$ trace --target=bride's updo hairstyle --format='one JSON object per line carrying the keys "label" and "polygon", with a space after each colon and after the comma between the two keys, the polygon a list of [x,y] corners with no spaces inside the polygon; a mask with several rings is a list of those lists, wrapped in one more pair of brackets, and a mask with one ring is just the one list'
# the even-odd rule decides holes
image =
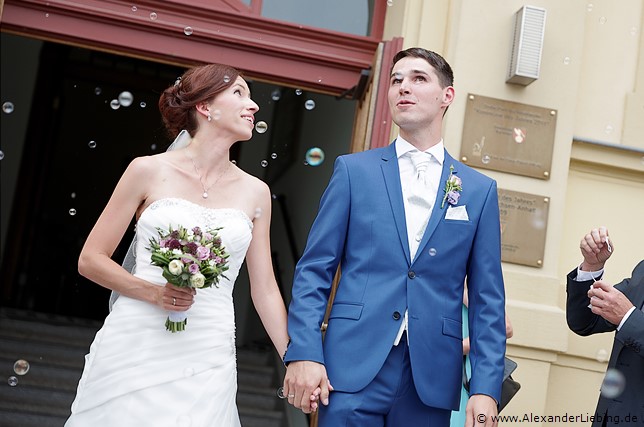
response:
{"label": "bride's updo hairstyle", "polygon": [[210,102],[220,93],[232,85],[240,74],[238,70],[226,65],[218,64],[208,64],[189,69],[161,94],[159,101],[159,109],[170,137],[174,139],[181,130],[186,129],[193,137],[197,129],[196,105],[205,102]]}

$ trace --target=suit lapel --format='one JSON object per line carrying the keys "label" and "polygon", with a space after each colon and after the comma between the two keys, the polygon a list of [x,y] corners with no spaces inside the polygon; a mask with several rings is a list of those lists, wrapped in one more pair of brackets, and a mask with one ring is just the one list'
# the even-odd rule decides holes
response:
{"label": "suit lapel", "polygon": [[391,207],[402,248],[406,256],[407,261],[410,263],[410,257],[403,200],[398,161],[395,148],[395,143],[391,143],[383,152],[381,167]]}
{"label": "suit lapel", "polygon": [[[454,159],[445,150],[445,154],[440,181],[439,182],[436,198],[426,229],[417,251],[415,259],[416,261],[427,244],[432,235],[436,229],[448,206],[440,207],[444,196],[444,191],[445,183],[449,175],[451,165],[455,163]],[[456,168],[454,172],[458,172]]]}

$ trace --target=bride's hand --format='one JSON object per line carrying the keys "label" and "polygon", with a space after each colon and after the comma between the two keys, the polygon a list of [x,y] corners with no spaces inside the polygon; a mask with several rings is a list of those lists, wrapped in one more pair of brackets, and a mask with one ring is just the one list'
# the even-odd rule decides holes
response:
{"label": "bride's hand", "polygon": [[185,287],[178,287],[166,282],[165,287],[161,290],[159,305],[163,307],[165,310],[172,311],[186,311],[192,306],[196,292],[195,288]]}

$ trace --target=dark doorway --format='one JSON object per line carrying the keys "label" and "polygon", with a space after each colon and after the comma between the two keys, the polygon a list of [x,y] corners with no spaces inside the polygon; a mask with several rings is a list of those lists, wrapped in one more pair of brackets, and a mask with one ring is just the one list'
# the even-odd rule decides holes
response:
{"label": "dark doorway", "polygon": [[[171,140],[165,133],[157,108],[158,95],[183,72],[183,68],[144,60],[10,35],[2,33],[2,103],[16,99],[13,112],[2,112],[2,158],[0,162],[2,201],[2,287],[1,306],[100,320],[106,316],[109,291],[88,281],[77,273],[77,259],[85,239],[108,199],[121,174],[133,158],[158,153],[166,149]],[[355,102],[258,81],[246,76],[260,111],[256,118],[268,122],[268,131],[234,147],[232,155],[242,169],[266,181],[274,193],[272,244],[276,274],[288,301],[294,265],[302,250],[322,192],[332,171],[333,158],[350,150]],[[265,334],[249,306],[248,280],[241,275],[234,291],[239,338],[254,339]],[[112,258],[120,262],[132,237],[134,224]],[[31,96],[20,87],[32,73]],[[25,124],[18,126],[21,115]],[[21,59],[26,54],[32,62]]]}

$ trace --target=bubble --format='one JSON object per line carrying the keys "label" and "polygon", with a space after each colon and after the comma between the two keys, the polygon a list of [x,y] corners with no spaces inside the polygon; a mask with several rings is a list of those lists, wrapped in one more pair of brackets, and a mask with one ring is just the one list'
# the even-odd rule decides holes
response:
{"label": "bubble", "polygon": [[96,87],[94,90],[94,92],[97,96],[101,94],[102,93],[102,89],[100,87]]}
{"label": "bubble", "polygon": [[1,149],[0,152],[0,160],[4,159],[4,153]]}
{"label": "bubble", "polygon": [[147,105],[146,102],[140,102],[140,107],[142,108],[146,108]]}
{"label": "bubble", "polygon": [[4,102],[2,105],[2,111],[7,114],[11,114],[14,110],[14,104],[11,102]]}
{"label": "bubble", "polygon": [[256,123],[255,128],[256,132],[260,133],[261,134],[265,133],[267,131],[268,127],[267,123],[263,121],[260,121]]}
{"label": "bubble", "polygon": [[194,375],[194,369],[191,367],[186,367],[183,372],[184,377],[190,377]]}
{"label": "bubble", "polygon": [[110,107],[114,110],[116,110],[120,108],[120,104],[118,100],[119,99],[113,99],[110,103]]}
{"label": "bubble", "polygon": [[298,96],[302,95],[303,91],[300,89],[296,89],[295,92],[296,95]]}
{"label": "bubble", "polygon": [[636,35],[638,31],[637,27],[633,26],[632,28],[631,26],[630,33],[633,37],[634,36]]}
{"label": "bubble", "polygon": [[137,6],[133,5],[131,8],[132,12],[136,12],[138,10]]}
{"label": "bubble", "polygon": [[221,111],[217,109],[218,110],[214,110],[212,116],[211,116],[213,120],[218,120],[220,119],[222,114]]}
{"label": "bubble", "polygon": [[624,390],[625,386],[626,380],[623,374],[618,370],[614,368],[609,368],[606,373],[601,386],[601,395],[609,399],[613,399],[621,395]]}
{"label": "bubble", "polygon": [[607,350],[603,349],[599,349],[596,355],[596,360],[600,362],[604,362],[608,361],[609,357]]}
{"label": "bubble", "polygon": [[271,155],[271,159],[276,159],[278,157],[277,153],[272,153]]}
{"label": "bubble", "polygon": [[565,58],[564,56],[563,62],[565,65],[569,65],[571,61],[570,57],[566,56]]}
{"label": "bubble", "polygon": [[76,193],[74,192],[73,191],[70,195],[70,196],[72,199],[76,198]]}
{"label": "bubble", "polygon": [[10,376],[7,381],[9,386],[13,387],[17,386],[18,382],[18,381],[17,377],[13,376]]}
{"label": "bubble", "polygon": [[599,23],[601,24],[605,24],[607,22],[607,18],[603,16],[600,18],[599,19]]}
{"label": "bubble", "polygon": [[151,150],[155,151],[157,148],[157,144],[153,143],[153,145],[152,143],[150,147],[151,149]]}
{"label": "bubble", "polygon": [[271,95],[271,99],[274,101],[279,101],[281,97],[281,91],[278,89],[276,89],[272,91]]}
{"label": "bubble", "polygon": [[188,26],[187,25],[184,29],[184,34],[188,36],[192,35],[193,34],[193,30],[192,27]]}
{"label": "bubble", "polygon": [[481,163],[487,164],[489,163],[491,159],[490,160],[490,156],[486,154],[487,155],[483,155],[481,161],[483,162]]}
{"label": "bubble", "polygon": [[132,103],[134,98],[132,93],[128,91],[124,91],[119,94],[118,99],[119,103],[124,107],[129,107]]}
{"label": "bubble", "polygon": [[258,208],[255,209],[255,211],[254,218],[258,218],[261,217],[262,213],[262,209],[258,207]]}
{"label": "bubble", "polygon": [[27,374],[30,368],[30,365],[28,361],[21,359],[20,359],[15,362],[13,366],[14,372],[18,375],[22,376]]}
{"label": "bubble", "polygon": [[182,415],[177,418],[177,426],[180,427],[189,427],[192,425],[192,421],[190,416],[188,415]]}
{"label": "bubble", "polygon": [[387,6],[392,6],[393,4],[393,0],[387,0]]}
{"label": "bubble", "polygon": [[591,3],[590,2],[587,6],[587,10],[588,12],[592,12],[594,5]]}
{"label": "bubble", "polygon": [[431,257],[435,256],[437,252],[435,248],[430,248],[428,252]]}
{"label": "bubble", "polygon": [[75,216],[77,212],[76,209],[72,208],[70,209],[69,210],[69,215],[74,216]]}
{"label": "bubble", "polygon": [[315,105],[315,101],[311,99],[307,99],[304,105],[307,111],[308,109],[309,111],[314,109],[316,104]]}
{"label": "bubble", "polygon": [[96,148],[96,141],[92,140],[88,142],[88,147],[91,148]]}
{"label": "bubble", "polygon": [[318,166],[324,161],[325,155],[323,150],[317,147],[313,147],[306,151],[305,160],[308,165],[313,166]]}
{"label": "bubble", "polygon": [[268,166],[268,161],[266,160],[262,160],[260,163],[263,168],[264,166],[264,168]]}
{"label": "bubble", "polygon": [[156,20],[158,17],[157,13],[153,12],[151,12],[149,16],[151,20]]}
{"label": "bubble", "polygon": [[50,16],[49,13],[45,13],[45,17],[48,18]]}
{"label": "bubble", "polygon": [[614,129],[612,125],[607,125],[605,128],[605,133],[608,134],[612,133]]}
{"label": "bubble", "polygon": [[231,162],[234,166],[235,165],[237,164],[236,160],[231,160]]}
{"label": "bubble", "polygon": [[224,83],[229,83],[231,79],[230,76],[226,75],[223,78]]}

